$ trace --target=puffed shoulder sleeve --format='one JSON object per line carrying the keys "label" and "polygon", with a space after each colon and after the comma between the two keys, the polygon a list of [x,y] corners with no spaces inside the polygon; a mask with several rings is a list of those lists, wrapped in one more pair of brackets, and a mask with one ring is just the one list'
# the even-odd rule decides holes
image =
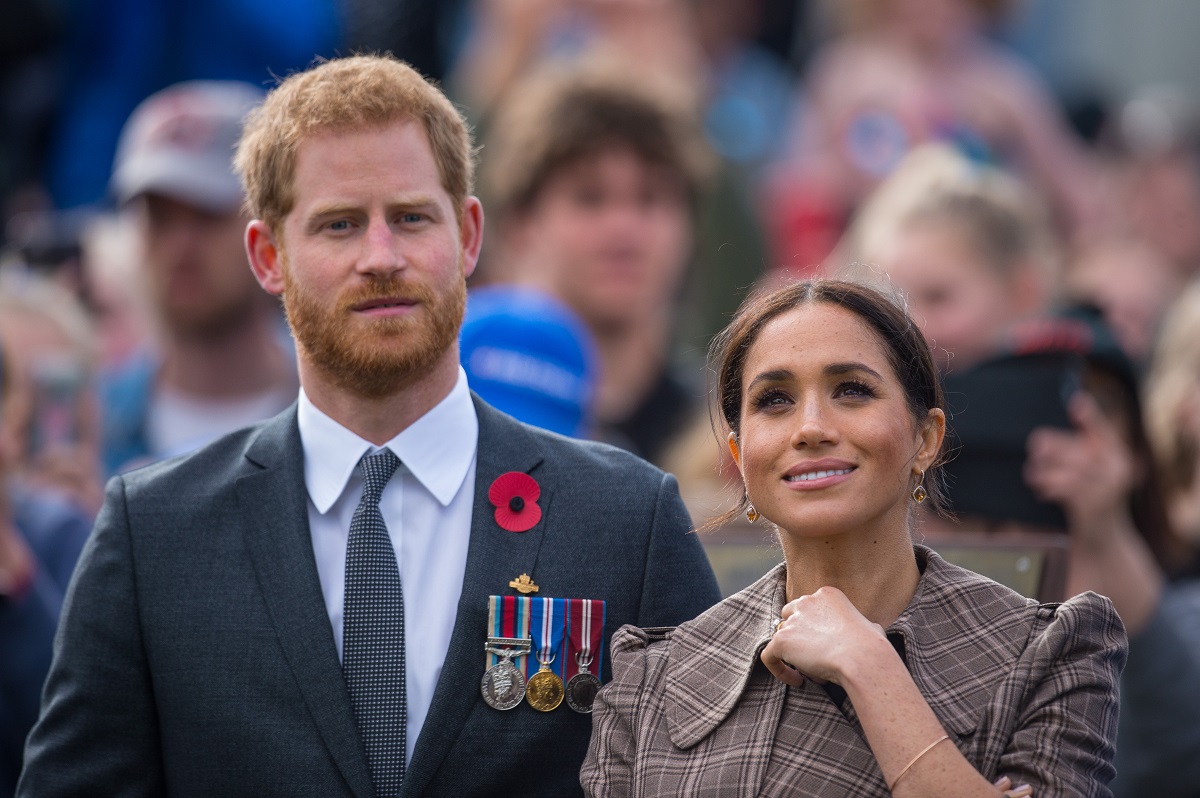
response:
{"label": "puffed shoulder sleeve", "polygon": [[1015,784],[1030,783],[1037,798],[1076,796],[1111,796],[1108,785],[1116,774],[1113,766],[1118,714],[1118,681],[1127,657],[1127,640],[1124,627],[1109,600],[1089,591],[1060,604],[1039,606],[1038,617],[1021,662],[1028,675],[1012,740],[1001,758],[999,773],[1009,776]]}
{"label": "puffed shoulder sleeve", "polygon": [[581,784],[588,798],[620,798],[633,795],[634,785],[633,763],[637,744],[638,718],[662,677],[665,661],[662,655],[665,645],[651,645],[670,636],[668,628],[644,629],[627,625],[618,629],[611,641],[612,670],[613,678],[598,694],[593,707],[592,732],[588,752],[581,771]]}

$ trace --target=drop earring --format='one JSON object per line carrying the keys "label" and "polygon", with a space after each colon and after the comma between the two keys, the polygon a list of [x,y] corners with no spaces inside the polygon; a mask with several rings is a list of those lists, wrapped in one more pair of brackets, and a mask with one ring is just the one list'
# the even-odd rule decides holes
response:
{"label": "drop earring", "polygon": [[912,497],[917,504],[921,504],[928,498],[928,494],[923,485],[923,477],[924,471],[918,473],[918,485],[912,490]]}
{"label": "drop earring", "polygon": [[757,521],[761,514],[754,508],[753,504],[749,504],[746,511],[746,516],[750,523],[753,524]]}

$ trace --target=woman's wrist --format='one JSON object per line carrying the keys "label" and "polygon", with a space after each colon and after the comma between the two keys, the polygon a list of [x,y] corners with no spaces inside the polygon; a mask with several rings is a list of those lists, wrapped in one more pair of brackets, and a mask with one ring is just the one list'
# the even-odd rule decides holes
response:
{"label": "woman's wrist", "polygon": [[835,663],[837,677],[833,680],[853,698],[853,694],[859,690],[871,690],[875,685],[898,669],[907,675],[907,669],[889,640],[884,635],[870,639],[862,645],[847,650],[842,662]]}

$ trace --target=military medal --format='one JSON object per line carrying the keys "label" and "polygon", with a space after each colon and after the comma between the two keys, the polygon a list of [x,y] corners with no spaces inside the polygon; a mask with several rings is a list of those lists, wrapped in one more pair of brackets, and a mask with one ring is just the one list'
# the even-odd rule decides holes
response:
{"label": "military medal", "polygon": [[489,638],[484,650],[489,653],[500,657],[500,661],[486,670],[481,683],[481,691],[484,701],[493,708],[500,710],[508,710],[517,706],[525,696],[527,684],[523,672],[513,664],[512,658],[528,655],[530,644],[529,639],[497,638]]}
{"label": "military medal", "polygon": [[[602,638],[604,603],[585,599],[572,599],[570,603],[570,624],[568,637],[569,649],[574,651],[574,659],[579,671],[566,683],[565,698],[568,706],[574,711],[585,714],[591,713],[594,700],[601,686],[599,678],[588,670],[593,660],[593,652],[597,649]],[[594,623],[594,614],[599,603],[600,624]]]}
{"label": "military medal", "polygon": [[590,658],[584,659],[581,655],[577,655],[580,671],[570,679],[566,686],[566,702],[571,709],[577,712],[586,714],[591,713],[594,700],[601,687],[601,683],[597,677],[587,670],[590,663]]}
{"label": "military medal", "polygon": [[560,676],[550,668],[555,661],[562,642],[565,622],[563,609],[566,602],[562,599],[540,598],[531,600],[531,612],[530,629],[540,669],[529,678],[526,687],[526,701],[536,710],[543,712],[552,711],[560,705],[564,696],[564,685]]}
{"label": "military medal", "polygon": [[525,698],[527,684],[525,671],[512,661],[525,657],[531,650],[532,640],[528,637],[529,621],[528,606],[519,606],[516,597],[490,596],[489,601],[489,633],[484,648],[486,653],[485,672],[481,681],[481,693],[484,700],[491,707],[501,710],[513,709]]}

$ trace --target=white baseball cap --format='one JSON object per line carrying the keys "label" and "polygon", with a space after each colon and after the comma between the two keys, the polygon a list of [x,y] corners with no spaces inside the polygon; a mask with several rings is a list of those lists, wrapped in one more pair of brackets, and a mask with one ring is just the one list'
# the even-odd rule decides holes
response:
{"label": "white baseball cap", "polygon": [[123,204],[144,193],[153,192],[211,211],[224,212],[237,210],[244,198],[241,183],[233,168],[232,161],[245,115],[265,97],[265,91],[247,83],[231,81],[190,81],[173,85],[148,97],[132,113],[121,132],[110,187],[117,200]]}

